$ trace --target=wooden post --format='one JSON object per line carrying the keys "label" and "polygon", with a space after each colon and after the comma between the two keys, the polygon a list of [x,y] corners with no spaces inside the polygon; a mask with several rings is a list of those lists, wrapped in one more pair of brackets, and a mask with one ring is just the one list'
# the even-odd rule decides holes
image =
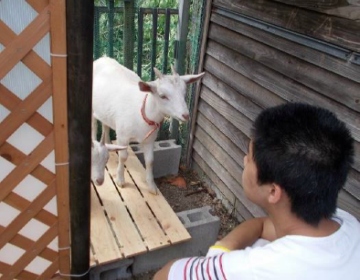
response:
{"label": "wooden post", "polygon": [[134,56],[134,52],[135,24],[134,20],[135,14],[135,3],[134,5],[135,0],[125,0],[124,3],[124,29],[123,38],[124,46],[123,44],[124,60],[124,66],[131,70],[133,70]]}
{"label": "wooden post", "polygon": [[52,80],[53,82],[53,97],[52,95],[53,107],[54,135],[55,147],[56,188],[57,198],[58,222],[58,244],[59,248],[65,248],[59,251],[59,271],[65,275],[70,273],[70,252],[69,248],[70,242],[69,199],[69,154],[67,142],[68,138],[67,96],[67,57],[65,0],[50,0],[51,24],[51,62],[53,70]]}
{"label": "wooden post", "polygon": [[[192,146],[194,142],[194,137],[196,125],[196,120],[200,95],[200,91],[201,83],[199,82],[196,87],[195,91],[194,104],[193,109],[191,113],[191,117],[190,132],[188,138],[188,142],[186,154],[186,166],[190,168],[191,164]],[[212,0],[208,0],[210,1],[205,1],[205,16],[203,26],[200,54],[198,69],[198,73],[201,73],[203,70],[207,39],[211,13],[212,4]]]}
{"label": "wooden post", "polygon": [[[186,44],[188,32],[189,17],[190,7],[190,0],[179,0],[179,19],[178,26],[177,41],[177,45],[175,65],[177,72],[181,75],[185,74],[185,68],[186,48]],[[171,119],[170,132],[170,138],[178,140],[178,135],[179,125],[178,121],[174,119]]]}
{"label": "wooden post", "polygon": [[71,240],[71,275],[84,275],[75,277],[72,279],[89,279],[89,271],[90,247],[90,186],[91,164],[91,125],[92,103],[92,73],[93,51],[93,31],[94,9],[94,1],[66,0],[67,24],[68,77],[68,109],[69,141],[69,161],[70,171],[69,176],[70,198]]}

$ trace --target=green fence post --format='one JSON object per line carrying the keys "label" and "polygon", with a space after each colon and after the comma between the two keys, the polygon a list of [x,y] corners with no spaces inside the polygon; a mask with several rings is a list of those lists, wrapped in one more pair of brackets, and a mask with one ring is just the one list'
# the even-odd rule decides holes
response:
{"label": "green fence post", "polygon": [[114,55],[113,43],[114,41],[113,35],[114,33],[113,28],[114,30],[114,0],[109,0],[107,1],[108,9],[108,18],[109,22],[108,27],[108,52],[107,52],[109,57],[113,57]]}
{"label": "green fence post", "polygon": [[135,24],[134,20],[135,16],[135,5],[134,0],[124,0],[124,23],[123,42],[124,62],[124,66],[133,71],[134,55],[134,40]]}
{"label": "green fence post", "polygon": [[[178,73],[181,75],[185,74],[185,68],[186,48],[186,44],[188,32],[189,17],[190,9],[190,0],[179,0],[179,19],[178,23],[177,42],[177,48],[175,60],[175,67]],[[170,127],[170,135],[171,139],[178,139],[179,129],[179,124],[176,119],[172,119]]]}

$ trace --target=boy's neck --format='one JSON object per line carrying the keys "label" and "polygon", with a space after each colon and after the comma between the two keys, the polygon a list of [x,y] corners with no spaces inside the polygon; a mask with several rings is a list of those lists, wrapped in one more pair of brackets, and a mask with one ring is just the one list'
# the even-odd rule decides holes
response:
{"label": "boy's neck", "polygon": [[300,219],[292,213],[286,213],[282,212],[280,215],[278,211],[277,215],[270,215],[271,220],[273,221],[276,232],[278,238],[283,237],[287,235],[296,235],[312,237],[325,237],[330,235],[336,232],[341,226],[335,221],[330,219],[325,219],[321,220],[318,226],[314,226],[307,223],[301,219]]}

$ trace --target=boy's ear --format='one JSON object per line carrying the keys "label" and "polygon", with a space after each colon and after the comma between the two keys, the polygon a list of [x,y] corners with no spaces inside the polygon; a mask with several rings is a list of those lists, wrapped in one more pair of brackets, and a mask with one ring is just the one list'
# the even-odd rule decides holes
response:
{"label": "boy's ear", "polygon": [[275,204],[278,203],[284,194],[282,188],[278,185],[274,183],[272,184],[271,184],[268,198],[268,202],[271,204]]}

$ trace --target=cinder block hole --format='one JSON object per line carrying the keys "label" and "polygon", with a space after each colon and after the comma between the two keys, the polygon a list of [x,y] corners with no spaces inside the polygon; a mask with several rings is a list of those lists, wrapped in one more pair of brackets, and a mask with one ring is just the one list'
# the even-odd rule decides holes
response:
{"label": "cinder block hole", "polygon": [[140,150],[138,146],[133,146],[131,147],[134,152],[136,152]]}
{"label": "cinder block hole", "polygon": [[172,145],[168,142],[162,142],[158,144],[160,145],[158,146],[163,147],[169,147]]}
{"label": "cinder block hole", "polygon": [[199,221],[203,219],[203,213],[201,212],[198,212],[194,213],[188,214],[188,219],[189,217],[190,222],[195,222]]}

